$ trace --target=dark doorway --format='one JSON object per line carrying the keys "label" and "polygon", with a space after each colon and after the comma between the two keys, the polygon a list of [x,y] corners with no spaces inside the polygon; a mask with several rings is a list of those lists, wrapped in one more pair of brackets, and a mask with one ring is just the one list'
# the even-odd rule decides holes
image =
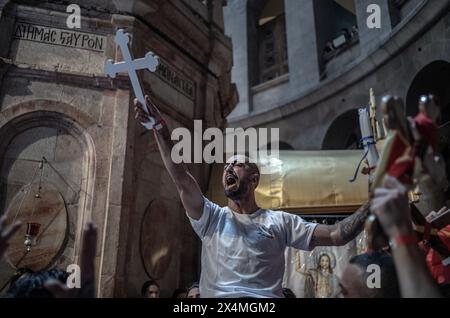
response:
{"label": "dark doorway", "polygon": [[[406,108],[407,115],[414,116],[418,113],[418,101],[421,94],[434,94],[439,98],[441,110],[441,121],[439,124],[439,139],[438,152],[442,154],[446,163],[446,168],[447,178],[450,182],[450,63],[443,61],[435,61],[424,67],[415,77],[408,91]],[[450,199],[450,190],[447,194],[447,199]]]}
{"label": "dark doorway", "polygon": [[250,83],[253,86],[269,81],[288,73],[288,64],[285,17],[284,0],[250,0],[247,5],[248,21],[248,47]]}
{"label": "dark doorway", "polygon": [[441,106],[442,120],[442,125],[450,120],[450,63],[443,61],[436,61],[427,65],[420,71],[418,73],[414,79],[408,91],[406,100],[407,110],[407,115],[412,116],[416,115],[418,111],[418,106],[417,106],[420,95],[425,94],[434,94],[439,97]]}
{"label": "dark doorway", "polygon": [[361,149],[360,138],[361,140],[361,134],[359,126],[359,119],[358,110],[354,109],[346,112],[338,117],[331,125],[327,132],[322,145],[322,150],[336,150],[357,149]]}

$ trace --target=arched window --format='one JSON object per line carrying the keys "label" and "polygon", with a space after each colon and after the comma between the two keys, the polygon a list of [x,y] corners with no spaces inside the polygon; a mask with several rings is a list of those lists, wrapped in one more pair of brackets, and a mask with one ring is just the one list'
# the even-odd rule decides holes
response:
{"label": "arched window", "polygon": [[361,138],[361,134],[359,126],[359,119],[358,110],[354,109],[346,112],[338,117],[333,122],[330,126],[327,132],[322,145],[322,150],[338,150],[361,149],[362,147],[360,143]]}
{"label": "arched window", "polygon": [[420,95],[425,94],[434,94],[440,99],[442,120],[441,124],[444,124],[450,121],[450,92],[448,88],[448,81],[450,77],[450,62],[439,60],[431,63],[422,68],[417,74],[412,82],[408,91],[406,100],[407,110],[407,115],[412,116],[416,115],[418,111],[418,103]]}
{"label": "arched window", "polygon": [[249,1],[248,9],[249,17],[249,30],[248,34],[249,42],[249,59],[250,81],[252,85],[257,85],[274,79],[284,74],[288,73],[288,61],[287,54],[284,0],[257,0],[255,1]]}
{"label": "arched window", "polygon": [[315,2],[315,14],[317,42],[319,52],[322,51],[322,67],[329,61],[359,41],[359,34],[357,24],[355,0],[322,0]]}

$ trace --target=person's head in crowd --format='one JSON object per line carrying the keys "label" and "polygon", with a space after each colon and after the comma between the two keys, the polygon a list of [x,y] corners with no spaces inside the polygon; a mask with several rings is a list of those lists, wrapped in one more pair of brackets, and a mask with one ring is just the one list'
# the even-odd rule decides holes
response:
{"label": "person's head in crowd", "polygon": [[187,290],[184,288],[179,288],[175,290],[174,291],[172,295],[173,300],[174,299],[181,298],[186,298],[187,296]]}
{"label": "person's head in crowd", "polygon": [[287,288],[284,288],[283,287],[282,292],[285,298],[297,298],[293,291],[291,289]]}
{"label": "person's head in crowd", "polygon": [[68,273],[59,269],[55,268],[53,269],[36,272],[32,272],[28,270],[22,271],[22,275],[13,281],[10,286],[6,294],[6,297],[15,298],[53,298],[53,296],[44,286],[45,282],[52,280],[57,280],[65,285],[68,277]]}
{"label": "person's head in crowd", "polygon": [[193,283],[188,289],[187,294],[187,298],[200,298],[200,294],[199,285],[198,283]]}
{"label": "person's head in crowd", "polygon": [[147,298],[159,298],[160,296],[160,287],[158,283],[154,280],[149,280],[144,283],[141,290],[142,297]]}
{"label": "person's head in crowd", "polygon": [[351,34],[349,30],[347,29],[349,28],[342,28],[341,31],[344,36],[347,40],[351,38]]}
{"label": "person's head in crowd", "polygon": [[[343,273],[340,282],[341,293],[344,298],[400,298],[401,296],[395,267],[393,259],[389,254],[382,252],[372,252],[354,256],[350,261]],[[376,285],[378,279],[379,286]],[[376,271],[379,267],[379,272]]]}
{"label": "person's head in crowd", "polygon": [[424,113],[433,120],[433,122],[437,123],[438,125],[441,121],[441,116],[440,103],[439,99],[436,95],[430,94],[428,95],[421,95],[419,99],[419,108],[420,112]]}
{"label": "person's head in crowd", "polygon": [[324,53],[329,53],[333,51],[334,51],[335,48],[334,47],[333,43],[331,41],[327,41],[327,42],[324,49]]}
{"label": "person's head in crowd", "polygon": [[255,190],[259,183],[260,177],[260,172],[257,164],[250,162],[250,158],[242,155],[235,155],[228,159],[225,165],[222,179],[224,190],[226,197],[234,201],[237,200],[244,200],[253,197]]}

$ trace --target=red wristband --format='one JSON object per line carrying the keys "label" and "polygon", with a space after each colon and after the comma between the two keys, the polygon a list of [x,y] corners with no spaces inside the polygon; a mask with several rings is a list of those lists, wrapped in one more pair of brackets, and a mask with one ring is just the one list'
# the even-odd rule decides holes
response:
{"label": "red wristband", "polygon": [[413,234],[409,234],[405,235],[399,235],[390,240],[390,244],[391,248],[397,248],[401,246],[408,246],[417,245],[418,243],[417,235]]}

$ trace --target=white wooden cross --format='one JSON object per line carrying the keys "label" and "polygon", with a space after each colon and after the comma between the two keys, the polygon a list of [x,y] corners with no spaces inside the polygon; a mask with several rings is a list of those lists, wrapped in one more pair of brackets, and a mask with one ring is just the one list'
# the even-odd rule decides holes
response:
{"label": "white wooden cross", "polygon": [[[124,60],[115,64],[113,60],[109,59],[105,62],[105,72],[109,77],[114,78],[116,77],[117,73],[124,72],[128,73],[137,100],[144,106],[144,110],[149,114],[141,85],[136,70],[147,69],[152,72],[155,72],[159,63],[159,58],[151,52],[147,53],[144,58],[137,59],[133,60],[129,46],[129,36],[120,28],[116,33],[115,40],[116,44],[120,47]],[[152,129],[155,124],[155,120],[151,117],[149,122],[143,123],[141,124],[148,129]]]}

